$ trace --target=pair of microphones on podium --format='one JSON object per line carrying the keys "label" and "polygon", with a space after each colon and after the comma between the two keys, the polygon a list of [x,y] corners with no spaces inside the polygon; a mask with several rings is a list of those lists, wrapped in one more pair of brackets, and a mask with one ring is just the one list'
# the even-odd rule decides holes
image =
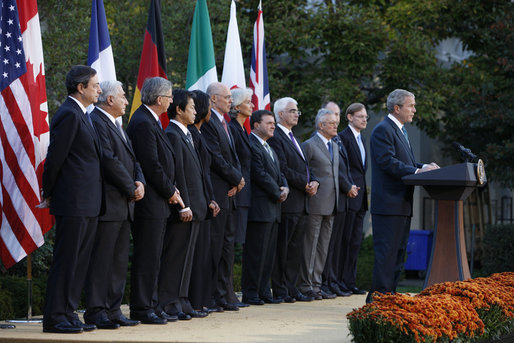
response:
{"label": "pair of microphones on podium", "polygon": [[453,142],[452,145],[457,151],[460,155],[461,158],[466,162],[472,162],[476,160],[477,160],[477,156],[471,152],[472,151],[468,148],[466,148],[459,143],[457,142]]}

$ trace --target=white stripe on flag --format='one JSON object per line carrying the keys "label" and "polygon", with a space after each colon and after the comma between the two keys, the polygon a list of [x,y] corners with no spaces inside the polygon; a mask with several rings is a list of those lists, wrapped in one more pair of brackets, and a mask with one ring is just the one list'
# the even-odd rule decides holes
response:
{"label": "white stripe on flag", "polygon": [[204,91],[207,89],[208,85],[209,85],[214,82],[217,82],[217,73],[215,65],[214,67],[210,69],[203,75],[192,85],[187,89],[190,91],[196,90],[198,89]]}

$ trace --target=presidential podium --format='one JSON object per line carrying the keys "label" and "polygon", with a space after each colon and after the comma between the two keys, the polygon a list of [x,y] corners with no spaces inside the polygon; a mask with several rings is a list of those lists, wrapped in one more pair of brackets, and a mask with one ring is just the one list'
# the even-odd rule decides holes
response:
{"label": "presidential podium", "polygon": [[463,221],[463,202],[472,192],[478,186],[485,182],[485,175],[483,164],[480,160],[478,164],[468,162],[454,165],[427,172],[409,175],[402,178],[403,182],[408,185],[422,185],[432,199],[436,200],[435,224],[432,251],[428,268],[423,288],[442,282],[463,280],[471,278],[467,257]]}

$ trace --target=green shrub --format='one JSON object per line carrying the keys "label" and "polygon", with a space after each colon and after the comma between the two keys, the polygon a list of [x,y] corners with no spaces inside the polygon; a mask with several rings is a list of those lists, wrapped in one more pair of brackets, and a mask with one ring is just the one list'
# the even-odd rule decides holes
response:
{"label": "green shrub", "polygon": [[510,224],[511,225],[488,225],[486,228],[484,238],[482,244],[483,253],[482,266],[483,273],[486,275],[503,272],[514,271],[514,225]]}

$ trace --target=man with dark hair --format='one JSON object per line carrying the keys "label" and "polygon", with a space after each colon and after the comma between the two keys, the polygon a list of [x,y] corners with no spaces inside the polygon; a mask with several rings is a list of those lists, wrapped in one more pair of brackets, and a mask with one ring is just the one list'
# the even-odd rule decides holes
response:
{"label": "man with dark hair", "polygon": [[415,96],[410,92],[400,89],[396,89],[388,95],[387,102],[388,116],[376,126],[371,135],[370,143],[372,170],[371,207],[374,254],[373,283],[365,302],[371,302],[373,292],[377,291],[381,293],[395,292],[399,281],[404,262],[412,215],[413,197],[414,187],[405,185],[402,181],[402,177],[411,174],[433,170],[439,168],[436,163],[425,164],[417,163],[409,141],[405,124],[412,122],[415,112]]}
{"label": "man with dark hair", "polygon": [[221,209],[217,217],[211,220],[211,239],[213,263],[213,299],[216,305],[228,311],[238,311],[239,309],[236,303],[237,298],[233,295],[232,284],[232,271],[234,260],[234,247],[236,227],[236,205],[235,194],[244,187],[245,181],[242,175],[233,137],[223,116],[229,112],[232,101],[230,89],[226,85],[216,82],[209,85],[207,92],[211,98],[212,108],[212,118],[202,126],[202,132],[212,156],[211,171],[211,179],[214,191],[215,200]]}
{"label": "man with dark hair", "polygon": [[159,278],[159,302],[161,307],[166,313],[177,316],[181,320],[187,320],[193,317],[201,318],[207,316],[206,312],[194,310],[189,299],[189,288],[196,243],[200,228],[201,222],[205,219],[210,208],[214,211],[214,204],[209,204],[209,196],[207,192],[206,177],[201,161],[195,149],[192,136],[187,127],[194,123],[196,113],[193,93],[183,89],[173,90],[174,102],[168,109],[168,115],[170,122],[165,131],[175,153],[175,168],[183,172],[176,173],[176,186],[180,189],[185,208],[172,207],[172,213],[169,219],[164,240],[163,255],[161,261],[167,267],[162,269]]}
{"label": "man with dark hair", "polygon": [[316,194],[319,184],[317,179],[313,174],[305,157],[305,153],[301,147],[300,142],[293,134],[292,129],[298,124],[298,120],[301,113],[298,109],[296,99],[285,97],[275,101],[273,110],[278,124],[273,136],[268,140],[269,144],[273,149],[279,160],[282,172],[285,176],[290,190],[288,197],[281,206],[281,221],[279,225],[275,260],[272,273],[272,285],[274,298],[290,303],[297,301],[311,301],[315,299],[303,295],[296,287],[298,278],[301,258],[303,251],[303,243],[305,228],[305,222],[309,211],[307,198]]}
{"label": "man with dark hair", "polygon": [[146,180],[145,197],[136,203],[134,223],[132,230],[134,249],[132,261],[131,280],[130,318],[146,324],[165,324],[169,321],[175,321],[178,317],[170,316],[157,308],[158,303],[157,288],[163,242],[167,220],[170,214],[169,204],[180,204],[184,206],[178,190],[175,186],[175,169],[173,149],[163,130],[159,121],[159,116],[166,111],[173,100],[171,82],[161,77],[153,77],[145,80],[141,90],[141,99],[143,104],[134,112],[127,128],[127,132],[132,142],[134,151],[143,171]]}
{"label": "man with dark hair", "polygon": [[75,312],[79,303],[94,241],[98,217],[101,213],[102,199],[101,149],[96,133],[86,112],[86,107],[96,102],[101,91],[95,69],[87,66],[76,65],[71,68],[66,77],[66,85],[68,97],[52,118],[50,129],[50,143],[44,167],[42,199],[44,203],[50,204],[50,211],[56,218],[56,231],[52,265],[49,272],[44,309],[43,331],[57,333],[77,333],[96,329],[96,326],[82,323]]}
{"label": "man with dark hair", "polygon": [[252,153],[251,174],[252,191],[245,245],[243,251],[242,284],[243,302],[255,305],[261,305],[265,303],[279,303],[272,296],[270,286],[270,279],[276,246],[277,231],[281,213],[280,204],[286,199],[289,192],[286,179],[281,172],[278,158],[266,141],[273,136],[275,121],[272,113],[265,110],[260,110],[253,113],[250,119],[251,128],[250,143]]}
{"label": "man with dark hair", "polygon": [[114,329],[120,326],[133,326],[139,324],[139,321],[130,320],[123,315],[120,308],[124,293],[129,256],[130,240],[130,228],[134,215],[134,203],[144,197],[144,176],[133,151],[131,143],[117,119],[123,116],[128,103],[120,81],[105,81],[100,84],[102,90],[95,108],[91,113],[91,118],[99,138],[102,149],[102,162],[104,177],[105,212],[99,219],[92,256],[89,265],[88,275],[86,281],[86,310],[84,317],[87,324],[94,324],[100,329]]}
{"label": "man with dark hair", "polygon": [[355,184],[359,189],[357,196],[349,199],[343,238],[343,242],[346,252],[340,259],[341,264],[338,273],[338,279],[344,287],[354,294],[365,294],[366,292],[356,287],[357,258],[363,238],[363,222],[364,216],[368,208],[368,204],[366,187],[367,153],[365,146],[365,141],[362,137],[361,131],[365,129],[367,125],[368,116],[364,105],[359,103],[354,103],[349,105],[345,113],[349,124],[345,129],[338,134],[345,147],[348,154],[349,165],[351,177]]}

